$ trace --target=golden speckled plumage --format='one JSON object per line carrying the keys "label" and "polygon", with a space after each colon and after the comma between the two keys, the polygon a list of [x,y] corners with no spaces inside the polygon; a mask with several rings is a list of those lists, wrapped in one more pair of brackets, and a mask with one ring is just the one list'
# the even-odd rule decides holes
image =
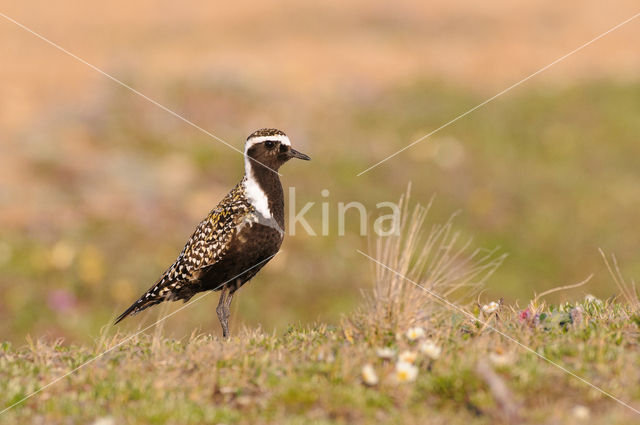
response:
{"label": "golden speckled plumage", "polygon": [[258,220],[254,215],[255,209],[246,198],[244,190],[245,177],[241,182],[236,185],[196,228],[176,260],[163,274],[156,284],[149,289],[142,297],[117,319],[116,323],[128,315],[137,313],[142,310],[165,300],[178,299],[187,300],[200,289],[188,287],[197,283],[203,269],[213,265],[223,257],[229,248],[231,240],[243,222],[253,222]]}

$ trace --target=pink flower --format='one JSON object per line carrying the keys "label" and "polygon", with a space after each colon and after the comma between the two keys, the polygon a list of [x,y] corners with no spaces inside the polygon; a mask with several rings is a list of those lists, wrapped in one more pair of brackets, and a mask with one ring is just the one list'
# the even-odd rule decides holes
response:
{"label": "pink flower", "polygon": [[48,292],[47,303],[50,309],[56,312],[61,313],[70,311],[76,307],[76,299],[75,295],[67,290],[63,289],[58,289]]}
{"label": "pink flower", "polygon": [[531,316],[531,313],[529,309],[528,308],[519,312],[519,318],[520,322],[524,322],[529,320]]}
{"label": "pink flower", "polygon": [[533,314],[533,313],[528,307],[527,309],[520,311],[518,316],[519,318],[520,323],[522,323],[526,324],[531,327],[534,327],[540,324],[540,314]]}

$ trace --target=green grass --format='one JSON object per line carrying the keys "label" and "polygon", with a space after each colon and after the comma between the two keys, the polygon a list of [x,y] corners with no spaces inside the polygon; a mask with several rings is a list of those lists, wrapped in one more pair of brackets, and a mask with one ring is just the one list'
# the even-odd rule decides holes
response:
{"label": "green grass", "polygon": [[[336,236],[337,202],[362,201],[375,216],[377,202],[397,200],[409,181],[413,181],[413,198],[424,204],[435,194],[433,216],[440,222],[459,209],[456,227],[482,247],[498,247],[509,256],[487,283],[485,296],[514,304],[552,287],[577,282],[594,272],[596,276],[583,288],[551,296],[555,303],[592,293],[605,299],[613,294],[611,281],[597,249],[616,254],[626,275],[640,276],[636,229],[640,227],[638,179],[640,84],[599,81],[573,86],[521,86],[359,178],[355,174],[488,98],[492,93],[470,91],[436,82],[408,81],[405,86],[382,91],[345,92],[343,98],[314,99],[284,98],[274,92],[212,83],[187,83],[165,88],[173,108],[241,149],[243,138],[258,125],[280,126],[290,134],[294,144],[314,157],[311,163],[288,164],[283,170],[284,186],[296,186],[298,206],[310,200],[316,203],[307,218],[319,233],[322,201],[330,202],[331,235],[310,237],[301,232],[285,240],[282,253],[234,299],[233,326],[258,327],[281,333],[291,323],[336,323],[357,306],[370,265],[355,249],[367,250],[367,239],[359,236],[355,212],[347,216],[346,237]],[[242,156],[126,93],[116,90],[86,114],[53,114],[27,129],[15,145],[23,146],[24,173],[18,181],[3,181],[0,188],[11,200],[14,192],[32,194],[20,202],[7,203],[1,212],[11,219],[0,227],[0,335],[17,344],[28,336],[64,337],[69,342],[86,343],[148,287],[175,258],[198,220],[236,183],[242,172]],[[166,325],[167,336],[181,337],[195,329],[217,330],[213,296]],[[55,309],[50,301],[53,291],[68,292],[75,300],[69,309]],[[131,329],[158,316],[153,309],[122,325]],[[71,248],[70,261],[54,261],[59,246]],[[322,189],[331,190],[328,199],[320,196]],[[215,105],[215,115],[202,105]]]}
{"label": "green grass", "polygon": [[[402,331],[387,341],[367,339],[361,335],[371,334],[346,323],[342,326],[313,325],[293,326],[278,335],[244,328],[226,342],[210,335],[194,335],[179,340],[163,337],[162,330],[134,337],[88,365],[0,416],[0,423],[90,423],[99,418],[112,418],[115,424],[269,423],[286,424],[310,423],[327,424],[410,423],[490,424],[509,419],[486,378],[477,369],[484,362],[508,389],[508,400],[518,417],[528,422],[627,424],[639,422],[635,413],[534,355],[457,312],[441,311],[426,323],[426,335],[443,349],[438,359],[431,359],[418,351],[419,342],[409,341]],[[640,406],[640,392],[634,383],[640,379],[638,325],[640,317],[622,303],[584,302],[557,306],[531,305],[539,315],[539,321],[522,321],[518,310],[503,306],[497,316],[477,316],[509,335],[631,405]],[[10,405],[41,386],[126,339],[126,335],[105,336],[93,345],[71,345],[42,339],[20,348],[5,342],[0,351],[0,405]],[[378,357],[375,351],[384,344],[399,353],[405,350],[417,351],[418,377],[412,382],[396,382],[395,373],[396,356],[388,361]],[[372,365],[379,378],[378,385],[365,385],[361,370],[366,363]],[[589,419],[578,418],[577,406],[587,407]],[[581,319],[572,321],[570,311],[582,310]]]}

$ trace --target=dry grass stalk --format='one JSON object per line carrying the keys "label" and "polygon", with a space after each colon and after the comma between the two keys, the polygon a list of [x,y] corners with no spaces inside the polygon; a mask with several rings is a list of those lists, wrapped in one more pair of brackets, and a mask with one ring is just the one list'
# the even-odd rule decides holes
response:
{"label": "dry grass stalk", "polygon": [[[433,200],[425,207],[419,204],[410,209],[410,185],[405,195],[400,198],[401,220],[398,234],[376,239],[374,256],[381,264],[373,262],[375,279],[372,291],[365,293],[365,306],[352,317],[353,324],[364,333],[374,332],[380,335],[394,335],[413,326],[424,326],[437,307],[429,291],[447,299],[451,296],[470,298],[481,290],[486,280],[504,260],[505,255],[495,256],[496,250],[470,249],[472,241],[460,242],[460,233],[453,229],[454,214],[443,224],[434,224],[426,231],[426,222]],[[417,283],[428,291],[412,284],[409,280]],[[460,299],[451,299],[457,303]]]}
{"label": "dry grass stalk", "polygon": [[532,301],[533,305],[538,305],[538,300],[547,295],[557,292],[570,289],[574,289],[583,286],[589,282],[593,278],[593,274],[590,274],[587,278],[580,282],[575,284],[567,285],[560,286],[552,288],[543,292],[539,294],[535,294],[535,295]]}
{"label": "dry grass stalk", "polygon": [[602,250],[603,249],[598,249],[616,285],[630,307],[636,312],[640,307],[640,297],[636,288],[635,281],[632,279],[630,283],[626,281],[622,274],[615,255],[611,254],[611,263],[609,260]]}

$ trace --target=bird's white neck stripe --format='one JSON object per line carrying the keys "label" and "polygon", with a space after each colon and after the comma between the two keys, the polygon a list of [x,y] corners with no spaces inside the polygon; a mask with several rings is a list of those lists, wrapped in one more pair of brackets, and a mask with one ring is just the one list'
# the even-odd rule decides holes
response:
{"label": "bird's white neck stripe", "polygon": [[291,146],[291,143],[289,139],[286,135],[275,135],[271,136],[265,136],[253,137],[247,140],[245,147],[245,155],[249,148],[257,144],[264,142],[268,140],[273,141],[278,141],[284,145]]}
{"label": "bird's white neck stripe", "polygon": [[289,138],[285,135],[277,135],[251,137],[246,141],[245,148],[245,170],[246,178],[244,183],[245,191],[247,198],[251,204],[264,218],[269,219],[273,217],[269,208],[269,199],[257,180],[254,173],[248,154],[249,149],[254,145],[268,141],[277,141],[286,146],[292,146]]}
{"label": "bird's white neck stripe", "polygon": [[257,212],[261,214],[264,218],[269,219],[273,217],[269,208],[269,201],[266,194],[255,177],[250,160],[245,154],[245,171],[246,177],[244,183],[244,185],[246,196],[251,205],[255,208]]}

